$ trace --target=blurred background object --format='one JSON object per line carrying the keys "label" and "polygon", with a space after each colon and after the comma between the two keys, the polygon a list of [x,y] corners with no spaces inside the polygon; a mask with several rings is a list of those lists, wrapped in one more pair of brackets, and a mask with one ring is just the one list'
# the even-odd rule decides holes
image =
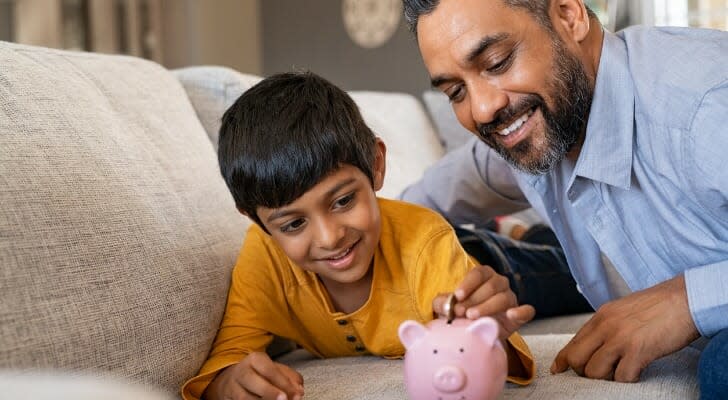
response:
{"label": "blurred background object", "polygon": [[[414,37],[408,30],[402,17],[400,0],[65,0],[0,0],[0,40],[57,48],[131,55],[150,59],[171,69],[193,65],[222,65],[248,74],[265,75],[296,69],[313,70],[348,90],[377,90],[405,92],[418,96],[429,87],[429,80],[421,60]],[[689,26],[728,29],[728,0],[585,0],[608,29],[614,31],[636,24]]]}

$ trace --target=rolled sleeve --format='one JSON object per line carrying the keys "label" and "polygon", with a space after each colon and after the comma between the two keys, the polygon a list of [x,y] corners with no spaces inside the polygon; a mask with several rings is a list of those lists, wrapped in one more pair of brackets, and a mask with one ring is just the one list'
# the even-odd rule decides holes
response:
{"label": "rolled sleeve", "polygon": [[698,330],[704,336],[710,337],[722,330],[728,328],[728,282],[728,260],[691,269],[685,272],[685,280],[690,312]]}

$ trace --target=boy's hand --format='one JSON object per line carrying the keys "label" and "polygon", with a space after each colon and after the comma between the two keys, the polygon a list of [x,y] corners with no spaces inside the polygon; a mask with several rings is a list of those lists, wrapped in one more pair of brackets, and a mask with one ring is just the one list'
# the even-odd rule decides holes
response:
{"label": "boy's hand", "polygon": [[[465,317],[471,319],[475,319],[486,316],[492,317],[498,321],[501,327],[500,336],[501,340],[505,340],[514,332],[535,316],[535,309],[529,305],[518,306],[515,294],[511,291],[508,280],[505,276],[499,275],[490,267],[481,265],[468,272],[463,280],[454,292],[457,299],[455,310],[456,317]],[[447,298],[447,294],[440,294],[433,301],[433,310],[440,316],[445,316],[444,304]]]}
{"label": "boy's hand", "polygon": [[218,374],[205,391],[202,397],[206,399],[238,399],[295,400],[301,399],[304,393],[302,376],[288,366],[272,361],[265,352],[255,352],[248,355],[239,363],[228,367]]}

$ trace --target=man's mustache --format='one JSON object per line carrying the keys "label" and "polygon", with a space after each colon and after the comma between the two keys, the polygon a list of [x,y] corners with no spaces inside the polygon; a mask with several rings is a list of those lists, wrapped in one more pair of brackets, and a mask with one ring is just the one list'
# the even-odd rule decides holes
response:
{"label": "man's mustache", "polygon": [[518,117],[523,114],[528,110],[545,104],[541,96],[535,94],[531,94],[521,100],[515,105],[499,110],[492,121],[488,123],[475,125],[481,140],[490,137],[498,131],[506,127]]}

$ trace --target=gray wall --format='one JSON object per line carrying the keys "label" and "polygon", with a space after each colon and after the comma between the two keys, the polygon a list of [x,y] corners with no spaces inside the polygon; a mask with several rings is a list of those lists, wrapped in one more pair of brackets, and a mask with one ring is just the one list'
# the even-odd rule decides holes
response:
{"label": "gray wall", "polygon": [[0,1],[0,40],[7,41],[11,41],[13,38],[13,5],[12,3]]}
{"label": "gray wall", "polygon": [[402,17],[399,29],[387,43],[376,49],[361,48],[349,39],[343,24],[340,0],[308,0],[302,1],[280,0],[264,0],[260,2],[262,19],[263,57],[263,72],[266,76],[279,72],[285,72],[295,69],[309,69],[347,90],[368,90],[408,92],[419,97],[424,90],[429,88],[429,79],[420,57],[413,35],[408,31]]}

